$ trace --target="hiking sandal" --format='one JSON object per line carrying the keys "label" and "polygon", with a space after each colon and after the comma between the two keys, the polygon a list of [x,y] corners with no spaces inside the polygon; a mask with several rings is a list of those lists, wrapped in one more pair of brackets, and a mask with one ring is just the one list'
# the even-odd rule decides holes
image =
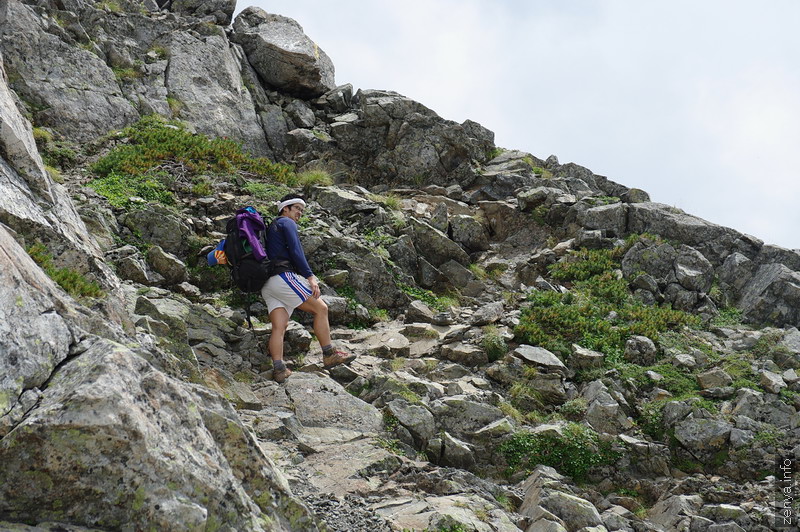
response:
{"label": "hiking sandal", "polygon": [[287,379],[293,372],[288,368],[284,368],[286,369],[279,371],[273,369],[272,379],[278,383],[282,383],[287,380]]}
{"label": "hiking sandal", "polygon": [[341,365],[350,363],[356,359],[357,355],[353,354],[337,349],[335,349],[333,353],[323,357],[323,369],[329,369]]}

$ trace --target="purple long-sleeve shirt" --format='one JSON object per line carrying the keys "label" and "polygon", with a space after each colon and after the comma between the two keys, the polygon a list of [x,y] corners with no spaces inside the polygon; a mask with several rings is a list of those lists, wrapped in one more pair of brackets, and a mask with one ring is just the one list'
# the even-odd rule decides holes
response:
{"label": "purple long-sleeve shirt", "polygon": [[270,225],[267,236],[267,254],[271,260],[289,260],[294,267],[296,272],[306,278],[310,277],[313,273],[306,259],[299,237],[297,226],[294,220],[285,216],[281,216]]}

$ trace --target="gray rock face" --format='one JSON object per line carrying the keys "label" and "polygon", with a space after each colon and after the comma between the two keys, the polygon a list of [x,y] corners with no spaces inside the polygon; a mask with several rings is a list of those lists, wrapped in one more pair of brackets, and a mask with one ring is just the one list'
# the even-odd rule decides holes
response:
{"label": "gray rock face", "polygon": [[[306,509],[292,497],[285,479],[259,450],[253,436],[242,426],[230,404],[217,394],[171,379],[123,346],[104,340],[94,342],[78,359],[63,366],[48,387],[38,407],[0,443],[0,468],[5,481],[0,489],[0,512],[13,519],[26,521],[55,520],[109,528],[125,523],[141,528],[156,527],[177,530],[191,530],[222,522],[241,529],[264,530],[261,514],[288,525],[288,517],[294,513],[299,527],[317,529]],[[35,438],[37,445],[25,445],[25,453],[18,450],[30,438]]]}
{"label": "gray rock face", "polygon": [[15,0],[9,0],[0,11],[0,43],[7,72],[12,79],[18,79],[19,83],[12,83],[13,88],[25,100],[33,103],[38,110],[34,117],[38,124],[51,127],[72,139],[83,141],[99,137],[112,129],[124,127],[140,116],[131,103],[125,99],[111,68],[96,55],[83,49],[51,19],[38,16],[32,7]]}
{"label": "gray rock face", "polygon": [[230,24],[236,5],[236,0],[173,0],[170,4],[170,11],[184,15],[192,15],[198,17],[213,16],[217,23],[224,26]]}
{"label": "gray rock face", "polygon": [[264,131],[259,123],[251,93],[244,88],[244,82],[241,72],[241,60],[237,57],[224,32],[220,31],[210,35],[200,35],[189,32],[172,32],[165,45],[169,51],[169,66],[164,78],[164,84],[170,97],[180,103],[179,117],[193,125],[197,132],[213,137],[230,137],[241,140],[244,148],[255,155],[267,155],[269,150]]}
{"label": "gray rock face", "polygon": [[795,326],[800,325],[800,315],[798,311],[800,307],[800,273],[796,272],[781,264],[768,264],[760,267],[744,289],[738,305],[743,311],[743,317],[757,323],[769,322],[778,325],[790,324]]}
{"label": "gray rock face", "polygon": [[[19,402],[23,391],[41,387],[49,377],[54,367],[67,358],[74,339],[68,323],[54,310],[54,305],[65,306],[66,302],[56,286],[20,247],[4,228],[0,225],[0,247],[4,254],[0,264],[0,369],[0,418],[8,414]],[[39,289],[27,289],[28,285]]]}
{"label": "gray rock face", "polygon": [[628,233],[646,233],[656,234],[667,239],[677,241],[695,248],[713,264],[720,265],[734,247],[734,242],[743,235],[734,230],[713,224],[675,208],[667,205],[656,203],[634,203],[628,205]]}
{"label": "gray rock face", "polygon": [[331,125],[331,136],[336,140],[338,148],[343,152],[344,160],[352,169],[361,183],[367,186],[387,182],[411,184],[450,184],[458,182],[464,187],[476,179],[471,162],[485,160],[487,150],[493,146],[493,134],[483,128],[467,127],[442,119],[423,105],[392,91],[360,90],[352,99],[360,119],[351,123],[338,122]]}
{"label": "gray rock face", "polygon": [[484,226],[472,216],[464,215],[454,215],[449,218],[450,226],[452,230],[453,240],[461,244],[470,251],[480,251],[487,250],[489,246],[488,234]]}
{"label": "gray rock face", "polygon": [[453,260],[465,266],[469,264],[469,257],[465,251],[457,244],[443,233],[437,230],[425,222],[412,217],[411,219],[411,225],[414,231],[414,244],[418,253],[436,267],[440,266],[449,261]]}
{"label": "gray rock face", "polygon": [[159,246],[164,250],[178,257],[184,257],[188,250],[187,237],[191,234],[191,230],[186,223],[178,218],[168,209],[160,205],[155,204],[126,214],[121,218],[121,223],[131,230],[139,232],[145,240]]}
{"label": "gray rock face", "polygon": [[278,15],[269,14],[259,8],[249,7],[239,14],[233,24],[234,32],[232,40],[242,46],[250,62],[262,78],[270,85],[280,90],[303,97],[317,97],[336,87],[334,80],[334,67],[329,57],[310,39],[304,34],[301,26],[294,20]]}

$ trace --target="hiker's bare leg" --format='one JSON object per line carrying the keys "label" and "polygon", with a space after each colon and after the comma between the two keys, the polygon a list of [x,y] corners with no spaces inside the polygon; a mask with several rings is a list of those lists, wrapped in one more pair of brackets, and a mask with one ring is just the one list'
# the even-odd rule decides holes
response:
{"label": "hiker's bare leg", "polygon": [[313,323],[313,330],[321,346],[327,346],[331,344],[331,338],[329,321],[328,316],[328,308],[325,302],[320,298],[315,298],[311,297],[297,308],[303,311],[310,313],[314,316]]}
{"label": "hiker's bare leg", "polygon": [[285,308],[279,307],[273,310],[269,315],[272,328],[268,345],[269,349],[269,353],[273,361],[278,360],[283,360],[283,349],[285,333],[287,329],[290,316]]}

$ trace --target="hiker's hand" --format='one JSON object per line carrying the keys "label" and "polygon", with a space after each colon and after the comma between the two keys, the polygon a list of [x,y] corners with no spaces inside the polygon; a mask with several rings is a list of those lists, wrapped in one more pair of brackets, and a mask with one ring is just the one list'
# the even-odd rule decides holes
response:
{"label": "hiker's hand", "polygon": [[307,279],[311,288],[312,292],[312,297],[316,299],[320,298],[321,292],[319,286],[317,278],[313,275]]}

